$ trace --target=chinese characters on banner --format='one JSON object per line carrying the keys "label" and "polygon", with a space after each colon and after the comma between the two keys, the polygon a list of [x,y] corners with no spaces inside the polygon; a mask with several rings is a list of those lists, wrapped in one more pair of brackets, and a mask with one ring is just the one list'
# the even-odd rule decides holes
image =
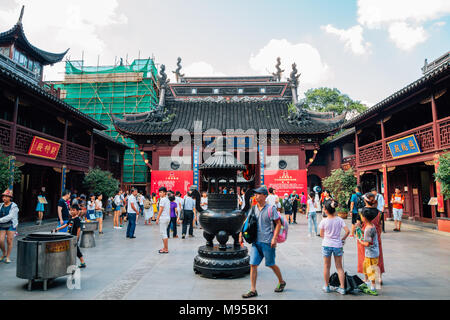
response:
{"label": "chinese characters on banner", "polygon": [[31,144],[28,154],[34,156],[49,159],[54,160],[57,158],[59,150],[60,150],[61,144],[35,136]]}
{"label": "chinese characters on banner", "polygon": [[265,169],[264,171],[265,165],[264,161],[265,159],[264,146],[262,145],[258,145],[258,149],[260,158],[260,173],[261,185],[265,185]]}
{"label": "chinese characters on banner", "polygon": [[199,186],[199,148],[198,146],[194,146],[193,165],[193,170],[194,168],[193,175],[194,175],[193,180],[193,185],[195,185],[198,190]]}
{"label": "chinese characters on banner", "polygon": [[152,174],[151,193],[155,193],[158,194],[159,188],[163,186],[167,188],[167,190],[171,190],[175,192],[180,191],[184,195],[186,194],[188,189],[193,185],[193,171],[153,171]]}
{"label": "chinese characters on banner", "polygon": [[282,197],[285,193],[290,194],[296,189],[297,194],[301,194],[303,192],[307,195],[307,170],[280,170],[276,171],[270,170],[265,170],[265,185],[269,188],[274,188],[278,196]]}

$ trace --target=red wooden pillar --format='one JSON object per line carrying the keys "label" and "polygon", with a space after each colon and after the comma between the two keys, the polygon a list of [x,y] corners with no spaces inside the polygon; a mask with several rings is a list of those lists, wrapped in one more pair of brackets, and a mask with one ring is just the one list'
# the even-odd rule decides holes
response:
{"label": "red wooden pillar", "polygon": [[387,157],[386,145],[385,138],[385,132],[384,121],[382,118],[380,121],[381,132],[382,144],[382,158],[384,162]]}
{"label": "red wooden pillar", "polygon": [[438,118],[436,105],[434,97],[434,94],[432,94],[431,99],[432,112],[433,122],[433,129],[435,150],[436,150],[440,149],[440,145],[441,145],[440,141],[440,137],[438,125],[437,120],[438,122]]}
{"label": "red wooden pillar", "polygon": [[11,154],[14,155],[15,153],[16,140],[17,130],[18,113],[19,103],[19,96],[16,96],[14,107],[13,118],[13,123],[11,135],[10,146],[11,150]]}
{"label": "red wooden pillar", "polygon": [[388,191],[388,181],[387,172],[387,168],[386,164],[384,164],[382,165],[383,175],[384,193],[385,205],[385,209],[386,209],[388,213],[387,215],[390,216],[389,209],[389,205],[390,201]]}
{"label": "red wooden pillar", "polygon": [[358,168],[360,164],[359,144],[358,132],[356,128],[355,127],[356,132],[355,133],[355,141],[356,159],[356,170],[357,180],[357,184],[360,185],[361,181],[361,177]]}
{"label": "red wooden pillar", "polygon": [[[444,202],[444,198],[441,189],[441,183],[438,181],[436,181],[436,193],[438,201],[438,205],[437,210],[440,214],[445,215]],[[435,154],[434,158],[435,160],[435,171],[436,173],[439,167],[439,154]]]}
{"label": "red wooden pillar", "polygon": [[68,132],[68,121],[69,120],[65,119],[64,128],[64,140],[62,154],[63,162],[66,163],[67,163],[67,150]]}

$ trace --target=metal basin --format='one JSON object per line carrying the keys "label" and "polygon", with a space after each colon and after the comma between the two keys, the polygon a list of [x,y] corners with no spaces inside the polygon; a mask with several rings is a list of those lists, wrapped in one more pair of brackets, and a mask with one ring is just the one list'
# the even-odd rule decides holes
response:
{"label": "metal basin", "polygon": [[36,280],[40,280],[44,281],[44,290],[47,290],[47,280],[53,279],[67,275],[68,267],[76,264],[76,250],[77,242],[76,237],[66,233],[59,233],[55,234],[49,233],[33,233],[22,239],[18,240],[17,253],[17,262],[16,277],[29,280],[28,289],[31,290],[32,281]]}
{"label": "metal basin", "polygon": [[83,221],[81,224],[81,230],[84,232],[92,232],[97,230],[99,222],[97,221],[89,222]]}
{"label": "metal basin", "polygon": [[227,232],[230,235],[235,234],[240,232],[242,225],[245,220],[245,215],[241,210],[229,211],[224,210],[222,211],[214,211],[206,210],[200,214],[200,218],[199,221],[203,229],[209,233],[216,235],[218,232],[223,231]]}

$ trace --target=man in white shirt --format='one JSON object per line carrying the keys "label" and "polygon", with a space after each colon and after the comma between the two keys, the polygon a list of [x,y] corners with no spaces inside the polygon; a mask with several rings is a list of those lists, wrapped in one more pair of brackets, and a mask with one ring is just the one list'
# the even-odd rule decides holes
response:
{"label": "man in white shirt", "polygon": [[163,242],[164,248],[159,250],[159,254],[169,254],[168,247],[168,238],[167,231],[170,221],[170,201],[167,197],[167,190],[164,186],[159,189],[160,202],[159,203],[159,212],[156,220],[156,224],[160,226],[160,234],[162,238]]}
{"label": "man in white shirt", "polygon": [[277,195],[275,195],[275,190],[273,188],[269,188],[269,194],[266,199],[266,203],[270,205],[270,206],[274,206],[278,209],[279,199]]}
{"label": "man in white shirt", "polygon": [[131,239],[135,239],[136,238],[134,235],[135,230],[136,226],[137,218],[139,214],[139,206],[136,198],[137,196],[137,189],[133,188],[131,191],[131,195],[128,197],[127,206],[128,223],[127,230],[127,238]]}

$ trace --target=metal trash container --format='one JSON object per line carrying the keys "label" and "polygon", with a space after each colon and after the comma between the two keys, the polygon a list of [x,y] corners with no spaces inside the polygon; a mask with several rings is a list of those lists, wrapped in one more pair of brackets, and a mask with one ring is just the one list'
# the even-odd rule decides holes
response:
{"label": "metal trash container", "polygon": [[18,240],[17,253],[17,262],[16,277],[28,280],[28,290],[31,291],[33,281],[43,281],[43,289],[47,292],[47,281],[49,280],[68,275],[68,267],[76,264],[77,241],[76,237],[68,233],[58,233],[41,232],[31,234],[22,239]]}
{"label": "metal trash container", "polygon": [[82,224],[81,228],[82,232],[80,239],[80,247],[83,248],[92,248],[96,246],[95,241],[95,237],[94,233],[98,228],[99,221],[88,221],[90,222],[83,221]]}

